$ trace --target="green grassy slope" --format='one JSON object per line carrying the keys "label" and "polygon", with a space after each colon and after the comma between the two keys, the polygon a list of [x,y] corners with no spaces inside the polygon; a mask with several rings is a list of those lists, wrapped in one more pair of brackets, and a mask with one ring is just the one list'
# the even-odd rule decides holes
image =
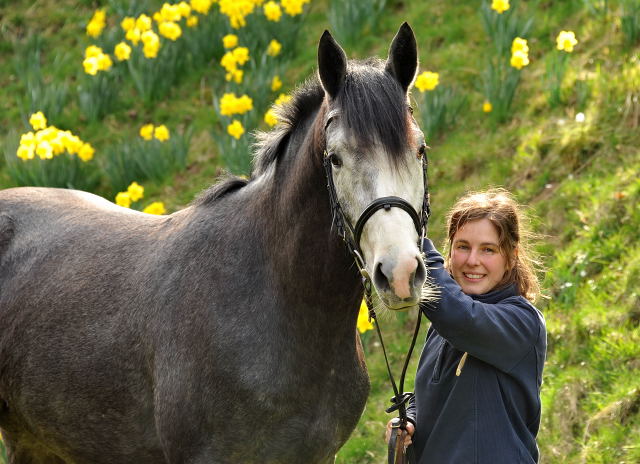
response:
{"label": "green grassy slope", "polygon": [[[522,203],[529,204],[547,272],[542,276],[547,297],[538,303],[548,321],[549,351],[542,392],[543,413],[539,442],[543,463],[640,463],[640,247],[637,240],[640,228],[640,56],[640,47],[625,45],[620,18],[624,1],[569,0],[565,1],[539,0],[519,4],[518,13],[535,19],[529,37],[531,64],[522,71],[522,82],[515,96],[513,118],[495,127],[483,112],[480,75],[490,49],[479,11],[480,2],[438,2],[389,2],[376,28],[347,52],[352,57],[384,56],[390,40],[400,23],[406,19],[415,29],[420,49],[421,69],[439,72],[441,83],[454,86],[468,98],[468,108],[458,116],[455,126],[429,142],[433,214],[429,232],[437,245],[443,242],[443,216],[455,199],[467,190],[499,185],[512,189]],[[209,96],[202,97],[200,81],[212,78],[205,69],[184,80],[157,107],[145,108],[131,96],[101,124],[90,124],[77,117],[72,103],[63,116],[99,149],[107,147],[113,137],[135,136],[139,121],[161,119],[172,125],[191,125],[195,130],[188,168],[166,183],[146,184],[148,198],[165,201],[172,210],[187,204],[194,194],[212,182],[221,166],[206,126],[214,121]],[[0,82],[0,144],[7,147],[25,127],[15,97],[26,90],[15,72],[16,44],[29,30],[40,29],[48,46],[41,62],[52,83],[76,74],[70,56],[80,56],[87,44],[82,31],[95,6],[92,2],[39,1],[36,8],[21,0],[1,3]],[[383,429],[388,417],[383,411],[391,394],[380,349],[372,331],[363,335],[373,390],[355,434],[338,455],[338,464],[384,463]],[[552,109],[546,99],[545,61],[554,50],[556,34],[561,30],[574,30],[579,40],[562,87],[564,103]],[[326,24],[327,3],[315,0],[302,35],[306,43],[291,65],[284,81],[288,89],[308,75],[315,67],[315,44]],[[400,314],[381,317],[393,365],[399,370],[409,341],[415,314]],[[5,187],[9,182],[0,160],[0,180]],[[411,389],[418,347],[407,387]],[[584,123],[576,120],[577,113],[584,113]]]}

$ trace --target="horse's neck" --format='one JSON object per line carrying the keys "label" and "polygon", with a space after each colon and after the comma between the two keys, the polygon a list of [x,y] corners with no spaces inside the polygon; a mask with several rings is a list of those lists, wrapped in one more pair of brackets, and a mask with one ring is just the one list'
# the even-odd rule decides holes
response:
{"label": "horse's neck", "polygon": [[305,306],[313,302],[325,312],[336,312],[349,318],[361,295],[361,285],[353,261],[332,225],[332,216],[324,172],[321,162],[321,155],[302,151],[286,158],[289,165],[283,169],[285,178],[276,180],[280,175],[275,175],[269,202],[273,202],[271,209],[274,213],[266,233],[270,255],[277,273],[277,278],[291,299],[297,302],[305,301]]}

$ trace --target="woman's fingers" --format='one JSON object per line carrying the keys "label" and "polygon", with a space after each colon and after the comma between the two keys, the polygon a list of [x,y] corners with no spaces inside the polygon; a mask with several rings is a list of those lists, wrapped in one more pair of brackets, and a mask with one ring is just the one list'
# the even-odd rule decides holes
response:
{"label": "woman's fingers", "polygon": [[[411,422],[407,422],[406,429],[407,433],[405,436],[404,444],[405,448],[412,444],[412,437],[415,431],[415,427]],[[387,424],[385,432],[385,440],[387,444],[390,440],[391,434],[394,429],[392,426],[395,424],[398,419],[397,418],[389,421]],[[400,435],[401,431],[399,428],[395,428],[396,433]]]}

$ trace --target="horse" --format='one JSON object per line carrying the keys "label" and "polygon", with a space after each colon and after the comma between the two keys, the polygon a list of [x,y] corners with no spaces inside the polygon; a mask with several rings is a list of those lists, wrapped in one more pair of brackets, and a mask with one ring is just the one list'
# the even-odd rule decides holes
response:
{"label": "horse", "polygon": [[[154,216],[120,207],[93,194],[73,190],[27,187],[2,190],[0,198],[0,427],[11,464],[92,464],[331,463],[361,417],[370,387],[356,322],[363,293],[359,271],[336,229],[323,168],[327,161],[345,218],[354,221],[370,201],[382,196],[398,196],[418,211],[425,193],[420,159],[425,150],[424,137],[412,115],[408,97],[418,66],[415,34],[405,22],[393,38],[387,59],[347,60],[345,52],[326,30],[318,44],[318,73],[300,86],[279,114],[280,122],[272,132],[258,134],[250,179],[228,176],[200,194],[188,207],[169,215]],[[404,209],[391,207],[376,210],[363,227],[359,243],[381,305],[392,310],[415,308],[428,285],[413,219]]]}

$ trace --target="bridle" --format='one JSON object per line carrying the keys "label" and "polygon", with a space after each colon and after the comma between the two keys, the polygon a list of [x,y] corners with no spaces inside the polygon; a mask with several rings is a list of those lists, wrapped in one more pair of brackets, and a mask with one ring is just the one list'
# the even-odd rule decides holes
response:
{"label": "bridle", "polygon": [[[338,199],[333,179],[331,158],[325,148],[323,155],[323,162],[333,219],[338,235],[342,238],[360,271],[364,290],[364,299],[368,309],[369,321],[373,320],[382,348],[390,381],[394,394],[391,400],[392,406],[386,409],[387,414],[398,410],[398,417],[394,422],[393,428],[402,429],[400,440],[397,433],[392,433],[388,448],[388,464],[397,464],[405,462],[414,462],[412,450],[406,455],[403,445],[407,424],[406,405],[415,395],[411,392],[403,392],[405,375],[416,341],[420,329],[421,315],[418,315],[412,340],[401,374],[398,388],[392,374],[380,327],[372,302],[372,280],[366,268],[364,256],[360,247],[360,240],[363,229],[368,219],[380,209],[389,210],[393,207],[403,209],[412,219],[418,235],[418,246],[421,250],[422,241],[426,236],[428,221],[431,212],[429,199],[427,170],[428,164],[426,153],[421,157],[424,191],[420,215],[409,202],[397,196],[388,196],[375,199],[366,207],[359,217],[354,228],[346,216]],[[336,113],[332,111],[327,118],[325,125],[325,132]],[[404,461],[405,456],[409,461]]]}

